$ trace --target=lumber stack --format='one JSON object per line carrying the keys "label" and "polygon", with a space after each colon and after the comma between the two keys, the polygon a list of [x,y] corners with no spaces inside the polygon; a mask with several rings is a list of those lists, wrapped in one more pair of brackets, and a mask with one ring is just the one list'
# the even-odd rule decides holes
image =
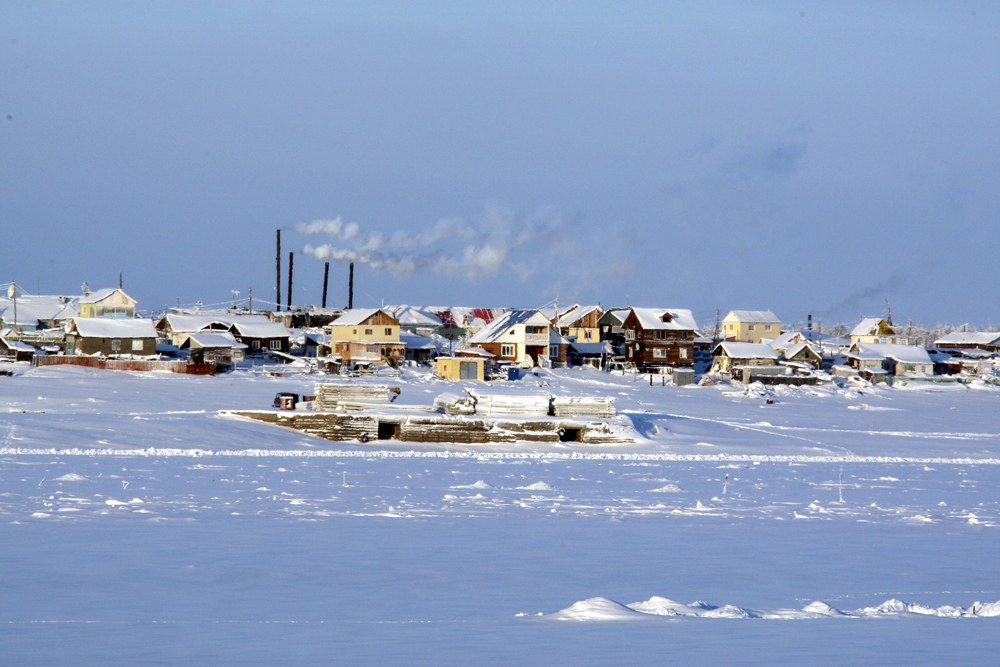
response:
{"label": "lumber stack", "polygon": [[313,408],[318,411],[345,410],[352,404],[365,403],[388,403],[389,386],[385,385],[355,384],[325,383],[316,383],[315,388],[315,400]]}
{"label": "lumber stack", "polygon": [[475,399],[475,411],[477,415],[502,415],[541,416],[548,415],[550,411],[551,396],[546,394],[527,395],[515,394],[479,394],[469,390],[469,394]]}
{"label": "lumber stack", "polygon": [[437,396],[434,400],[434,408],[449,415],[474,415],[476,411],[475,406],[475,399],[468,395],[464,396],[448,393]]}
{"label": "lumber stack", "polygon": [[553,397],[552,402],[552,414],[557,417],[590,417],[609,418],[617,416],[614,405],[615,398],[610,397]]}

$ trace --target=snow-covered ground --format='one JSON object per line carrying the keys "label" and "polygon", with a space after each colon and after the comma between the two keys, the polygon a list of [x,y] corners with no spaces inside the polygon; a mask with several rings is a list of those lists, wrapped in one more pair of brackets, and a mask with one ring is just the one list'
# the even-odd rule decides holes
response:
{"label": "snow-covered ground", "polygon": [[[309,376],[270,377],[241,371],[213,378],[6,364],[15,374],[0,381],[0,664],[500,664],[837,664],[930,664],[966,660],[989,663],[1000,647],[1000,547],[1000,391],[993,387],[912,383],[900,388],[819,387],[775,389],[769,405],[761,392],[729,386],[679,388],[585,369],[543,371],[504,387],[511,391],[616,397],[619,427],[637,440],[627,445],[529,444],[483,446],[334,443],[272,425],[218,415],[220,410],[266,408],[277,391],[313,392]],[[428,406],[436,395],[459,388],[413,368],[388,382],[403,389],[397,403]]]}

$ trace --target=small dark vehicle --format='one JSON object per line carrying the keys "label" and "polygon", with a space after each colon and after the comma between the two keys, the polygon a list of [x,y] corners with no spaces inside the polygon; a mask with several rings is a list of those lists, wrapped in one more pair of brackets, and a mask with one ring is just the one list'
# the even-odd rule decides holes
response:
{"label": "small dark vehicle", "polygon": [[300,398],[298,394],[289,392],[278,392],[275,397],[273,403],[273,408],[286,409],[294,409]]}

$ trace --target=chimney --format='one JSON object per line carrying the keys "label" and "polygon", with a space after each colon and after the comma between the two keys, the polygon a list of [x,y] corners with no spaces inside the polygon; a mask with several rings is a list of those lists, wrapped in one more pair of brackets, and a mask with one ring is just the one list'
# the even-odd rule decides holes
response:
{"label": "chimney", "polygon": [[289,266],[287,294],[287,305],[286,310],[291,310],[292,298],[292,290],[293,268],[293,252],[289,252]]}
{"label": "chimney", "polygon": [[808,320],[807,329],[811,331],[813,327],[812,324],[812,314],[808,314]]}
{"label": "chimney", "polygon": [[353,299],[354,277],[354,264],[352,261],[349,268],[349,290],[348,309],[353,309]]}
{"label": "chimney", "polygon": [[276,310],[281,311],[281,274],[280,264],[281,252],[281,239],[280,228],[277,232],[277,242],[276,265]]}
{"label": "chimney", "polygon": [[323,284],[322,301],[322,308],[325,309],[326,305],[328,282],[329,268],[330,265],[328,261],[325,264]]}

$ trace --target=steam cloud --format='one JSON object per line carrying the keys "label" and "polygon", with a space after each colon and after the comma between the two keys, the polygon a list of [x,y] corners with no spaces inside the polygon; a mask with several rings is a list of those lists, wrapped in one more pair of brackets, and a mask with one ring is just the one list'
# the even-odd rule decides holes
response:
{"label": "steam cloud", "polygon": [[428,230],[416,234],[400,231],[389,235],[378,232],[363,234],[355,222],[344,223],[341,218],[297,225],[295,231],[305,234],[322,234],[333,237],[334,241],[317,247],[308,244],[303,251],[321,260],[366,264],[376,270],[384,270],[400,276],[426,271],[447,275],[461,275],[471,279],[494,275],[506,267],[523,279],[532,273],[539,259],[564,251],[567,241],[565,230],[569,217],[557,210],[541,209],[519,221],[510,211],[491,204],[475,223],[459,218],[442,219]]}

